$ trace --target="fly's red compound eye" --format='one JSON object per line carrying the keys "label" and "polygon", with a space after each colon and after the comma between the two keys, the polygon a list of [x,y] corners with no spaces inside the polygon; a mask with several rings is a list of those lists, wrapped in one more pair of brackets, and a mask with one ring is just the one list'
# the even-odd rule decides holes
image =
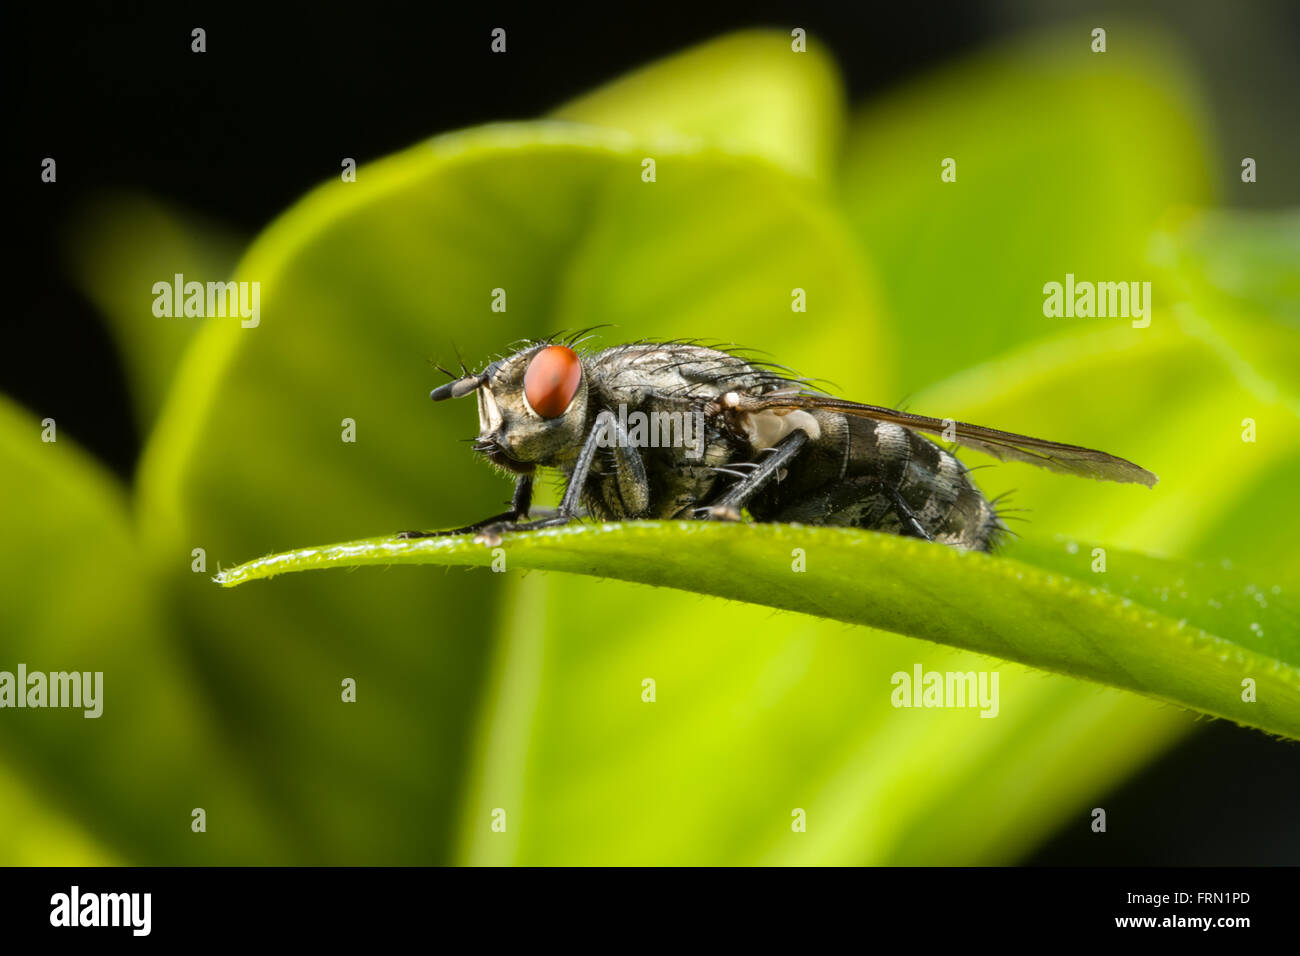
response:
{"label": "fly's red compound eye", "polygon": [[524,377],[524,392],[529,405],[543,418],[556,418],[563,414],[576,394],[581,376],[581,363],[577,354],[571,348],[556,345],[543,348],[531,359]]}

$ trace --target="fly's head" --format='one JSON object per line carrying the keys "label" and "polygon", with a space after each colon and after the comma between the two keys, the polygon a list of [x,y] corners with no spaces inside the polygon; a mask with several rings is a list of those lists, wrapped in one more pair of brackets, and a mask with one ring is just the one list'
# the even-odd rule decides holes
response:
{"label": "fly's head", "polygon": [[479,434],[473,448],[494,464],[513,473],[530,474],[537,465],[555,465],[576,455],[586,437],[587,413],[587,384],[581,360],[575,351],[563,345],[535,345],[489,365],[482,373],[462,378],[435,389],[430,396],[436,401],[477,393],[479,416]]}

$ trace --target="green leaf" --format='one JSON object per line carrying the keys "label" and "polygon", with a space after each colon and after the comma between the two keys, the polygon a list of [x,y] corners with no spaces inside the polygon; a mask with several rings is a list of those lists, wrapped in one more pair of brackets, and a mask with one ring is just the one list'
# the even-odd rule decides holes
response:
{"label": "green leaf", "polygon": [[1295,267],[1300,258],[1300,210],[1289,209],[1269,212],[1244,212],[1232,210],[1204,211],[1168,225],[1151,243],[1152,260],[1182,280],[1184,295],[1201,300],[1219,300],[1227,314],[1249,313],[1293,331],[1300,330],[1300,271]]}
{"label": "green leaf", "polygon": [[66,230],[65,244],[74,280],[103,316],[126,364],[137,421],[144,428],[151,426],[171,384],[186,345],[206,319],[180,316],[162,319],[153,314],[155,282],[171,282],[178,273],[188,281],[225,281],[234,265],[241,244],[229,229],[147,196],[130,193],[110,193],[88,204]]}
{"label": "green leaf", "polygon": [[0,818],[5,821],[6,843],[0,854],[0,863],[6,866],[102,866],[123,865],[126,860],[108,850],[67,814],[51,808],[37,793],[22,782],[24,775],[18,767],[2,766],[0,770]]}
{"label": "green leaf", "polygon": [[805,52],[794,52],[791,35],[761,30],[730,34],[643,68],[562,106],[551,115],[558,119],[614,128],[629,132],[651,147],[664,146],[676,152],[694,142],[733,153],[759,156],[801,176],[824,178],[837,151],[843,118],[843,96],[837,69],[814,39]]}
{"label": "green leaf", "polygon": [[[1269,731],[1300,738],[1300,612],[1294,585],[1227,569],[1188,565],[1109,549],[1104,573],[1085,579],[1093,554],[1063,547],[1056,551],[1020,544],[1010,558],[971,554],[899,537],[842,529],[771,525],[641,522],[521,533],[502,540],[509,561],[523,567],[567,571],[683,589],[886,629],[1108,684]],[[410,540],[381,538],[289,552],[253,561],[218,575],[220,584],[231,586],[289,571],[366,565],[439,564],[491,565],[493,550],[464,537]],[[795,577],[789,555],[797,547],[807,552],[810,571]],[[1257,700],[1243,701],[1243,679],[1257,683]]]}
{"label": "green leaf", "polygon": [[[1044,317],[1044,285],[1073,273],[1080,281],[1140,281],[1154,278],[1145,262],[1146,238],[1172,205],[1205,203],[1211,192],[1201,106],[1178,58],[1161,41],[1130,25],[1112,26],[1110,35],[1124,38],[1103,56],[1089,52],[1087,27],[1028,37],[944,68],[862,108],[852,121],[839,174],[845,213],[880,272],[903,387],[879,400],[887,405],[951,374],[1037,338],[1098,325],[1106,320]],[[1153,322],[1169,322],[1170,298],[1157,282]],[[941,180],[941,162],[948,157],[956,161],[956,182]]]}
{"label": "green leaf", "polygon": [[[1243,385],[1263,404],[1283,403],[1293,419],[1300,418],[1300,268],[1300,211],[1288,210],[1274,213],[1222,211],[1187,212],[1173,218],[1148,242],[1149,256],[1174,302],[1173,317],[1183,333],[1201,340],[1225,359]],[[1271,439],[1266,431],[1261,441]]]}
{"label": "green leaf", "polygon": [[[936,865],[1014,863],[1072,818],[1085,824],[1098,796],[1194,725],[1189,714],[1135,695],[873,629],[663,588],[566,574],[542,575],[516,570],[513,593],[476,738],[477,761],[462,805],[459,860],[470,863],[841,864]],[[966,673],[994,668],[1001,674],[999,718],[983,719],[972,709],[896,709],[890,703],[893,673],[912,673],[918,663],[928,671]],[[484,826],[496,808],[510,809],[510,828],[502,834]],[[808,812],[808,832],[792,832],[792,807]],[[656,701],[645,702],[646,679],[655,681]]]}
{"label": "green leaf", "polygon": [[[0,399],[0,594],[0,616],[5,622],[3,670],[13,674],[21,662],[29,672],[101,672],[102,713],[85,718],[84,709],[6,709],[0,725],[0,753],[15,776],[0,789],[14,791],[4,814],[6,825],[23,819],[56,834],[64,862],[86,865],[101,862],[109,852],[129,863],[222,864],[265,862],[289,852],[262,812],[261,802],[207,707],[185,647],[168,631],[165,614],[148,587],[149,567],[133,536],[121,488],[66,438],[44,443],[40,422]],[[191,831],[191,810],[202,806],[223,835],[218,841]],[[22,863],[28,850],[17,836],[0,844],[5,864]]]}

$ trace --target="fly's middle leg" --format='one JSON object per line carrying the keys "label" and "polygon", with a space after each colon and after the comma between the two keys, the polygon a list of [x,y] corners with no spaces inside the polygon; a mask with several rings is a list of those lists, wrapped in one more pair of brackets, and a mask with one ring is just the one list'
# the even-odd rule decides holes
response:
{"label": "fly's middle leg", "polygon": [[809,440],[808,434],[801,429],[795,429],[773,446],[768,455],[744,478],[729,488],[709,505],[695,509],[701,517],[719,520],[739,520],[741,509],[784,467],[793,459]]}

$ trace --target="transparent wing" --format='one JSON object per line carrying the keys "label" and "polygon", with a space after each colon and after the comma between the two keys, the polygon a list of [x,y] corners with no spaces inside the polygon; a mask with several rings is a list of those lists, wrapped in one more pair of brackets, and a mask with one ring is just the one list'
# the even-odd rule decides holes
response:
{"label": "transparent wing", "polygon": [[1019,461],[1062,473],[1102,480],[1136,483],[1151,487],[1159,480],[1156,475],[1127,460],[1096,450],[1031,437],[966,423],[940,419],[820,395],[787,392],[760,396],[738,396],[739,404],[732,407],[741,412],[754,412],[769,409],[803,409],[818,408],[894,424],[912,430],[936,435],[1004,461]]}

